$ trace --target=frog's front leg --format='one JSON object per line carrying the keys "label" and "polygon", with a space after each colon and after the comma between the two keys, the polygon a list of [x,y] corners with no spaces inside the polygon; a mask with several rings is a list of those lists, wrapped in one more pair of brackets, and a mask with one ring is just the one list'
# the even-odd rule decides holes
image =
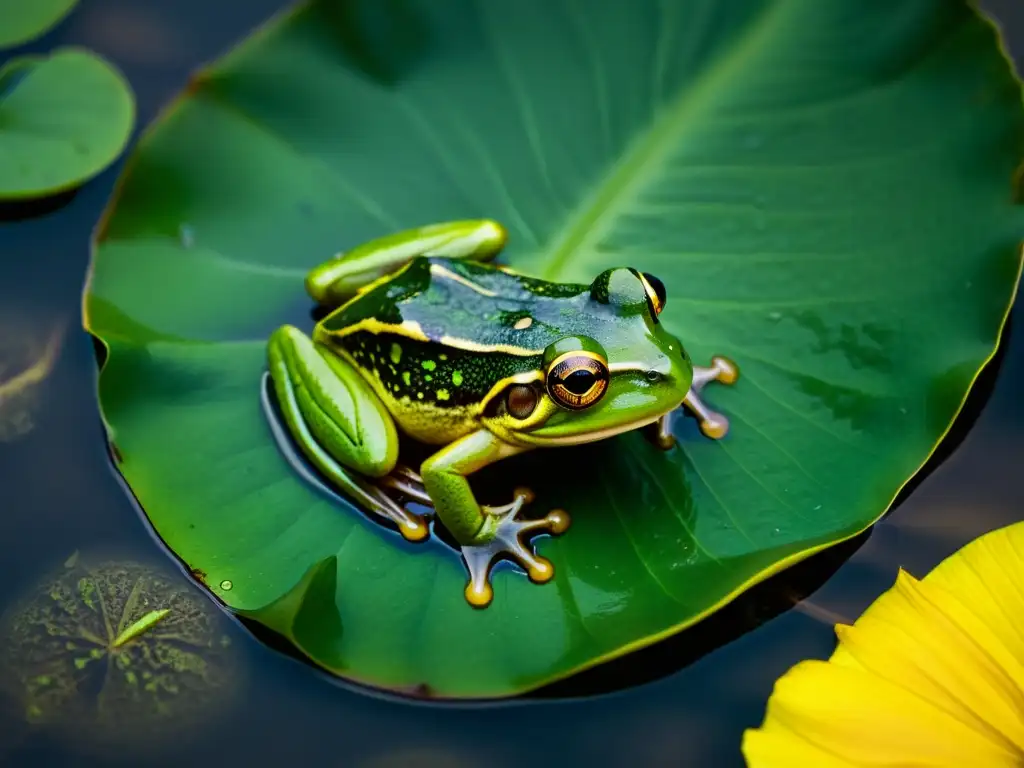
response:
{"label": "frog's front leg", "polygon": [[525,489],[517,489],[513,502],[499,507],[489,507],[478,505],[466,476],[494,462],[527,450],[504,442],[488,431],[481,429],[447,446],[426,460],[421,467],[421,475],[427,492],[433,501],[437,516],[460,545],[469,574],[465,597],[472,606],[484,608],[492,601],[493,593],[489,578],[492,566],[502,553],[511,556],[525,568],[530,579],[536,583],[544,583],[552,578],[554,571],[550,562],[536,555],[530,544],[524,544],[520,536],[534,532],[563,533],[569,526],[568,514],[556,509],[540,520],[518,520],[517,516],[524,504],[532,500],[532,493]]}
{"label": "frog's front leg", "polygon": [[[705,436],[714,439],[722,439],[729,431],[729,422],[726,416],[711,409],[700,397],[700,393],[707,384],[714,381],[727,385],[732,385],[737,381],[739,374],[738,368],[734,362],[724,356],[714,356],[710,367],[694,366],[692,382],[683,404],[687,408],[698,418],[701,431]],[[672,412],[663,415],[652,427],[651,440],[659,447],[667,450],[675,444],[675,439],[671,431],[671,422]]]}
{"label": "frog's front leg", "polygon": [[479,261],[487,261],[495,257],[504,246],[507,239],[507,231],[496,221],[484,219],[446,222],[411,229],[391,234],[362,244],[314,268],[306,278],[307,291],[314,300],[325,305],[339,305],[375,280],[391,274],[399,267],[421,254]]}
{"label": "frog's front leg", "polygon": [[269,372],[285,424],[304,455],[340,491],[365,508],[392,521],[407,540],[420,542],[429,536],[429,527],[421,516],[408,512],[372,484],[354,477],[347,469],[370,478],[386,478],[396,466],[398,453],[398,435],[391,416],[361,375],[342,359],[292,326],[282,326],[273,333],[268,344]]}

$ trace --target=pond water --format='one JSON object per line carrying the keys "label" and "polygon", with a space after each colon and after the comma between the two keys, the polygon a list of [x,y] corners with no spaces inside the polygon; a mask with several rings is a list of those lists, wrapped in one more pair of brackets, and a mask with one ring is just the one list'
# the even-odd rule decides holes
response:
{"label": "pond water", "polygon": [[[238,682],[240,696],[187,736],[145,751],[95,752],[73,739],[25,727],[20,712],[0,708],[0,762],[4,765],[272,765],[276,764],[489,766],[538,765],[742,765],[738,747],[743,729],[759,724],[774,680],[802,658],[825,658],[834,646],[833,622],[851,621],[894,580],[898,566],[920,576],[971,538],[1024,517],[1024,486],[1019,479],[1024,451],[1024,329],[1016,312],[999,358],[983,377],[940,462],[869,535],[826,552],[766,583],[708,622],[664,644],[545,693],[544,698],[492,705],[425,705],[392,700],[354,690],[261,643],[235,623],[227,626],[246,670]],[[65,328],[60,354],[35,407],[20,415],[20,439],[0,442],[0,606],[5,606],[77,549],[173,568],[108,459],[95,401],[96,364],[91,340],[80,328],[80,295],[88,259],[88,238],[122,165],[120,161],[55,212],[24,218],[32,211],[6,211],[0,232],[0,339],[7,343],[18,334],[44,340],[57,330]],[[281,0],[249,0],[245,3],[203,0],[87,0],[63,26],[31,47],[40,52],[62,44],[87,45],[114,60],[130,78],[138,98],[140,128],[183,86],[191,70],[220,53],[284,4]],[[1024,44],[1024,9],[1014,0],[987,3],[1017,42]],[[606,694],[624,678],[634,685]]]}

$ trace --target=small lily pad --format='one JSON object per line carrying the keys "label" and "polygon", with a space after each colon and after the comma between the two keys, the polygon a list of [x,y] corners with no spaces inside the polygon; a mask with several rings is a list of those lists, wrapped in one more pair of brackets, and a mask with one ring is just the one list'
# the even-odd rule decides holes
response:
{"label": "small lily pad", "polygon": [[95,54],[81,49],[64,48],[47,57],[26,56],[11,60],[0,71],[0,200],[36,197],[68,190],[85,182],[113,163],[126,147],[135,121],[134,96],[129,83],[113,65]]}
{"label": "small lily pad", "polygon": [[0,49],[21,45],[35,39],[50,30],[66,17],[77,4],[77,0],[0,0]]}
{"label": "small lily pad", "polygon": [[8,610],[0,626],[4,650],[0,683],[22,706],[26,719],[34,725],[67,728],[95,744],[123,744],[192,727],[234,690],[237,669],[233,650],[216,609],[179,579],[144,565],[130,562],[87,562],[75,555],[53,576],[38,583],[19,604]]}

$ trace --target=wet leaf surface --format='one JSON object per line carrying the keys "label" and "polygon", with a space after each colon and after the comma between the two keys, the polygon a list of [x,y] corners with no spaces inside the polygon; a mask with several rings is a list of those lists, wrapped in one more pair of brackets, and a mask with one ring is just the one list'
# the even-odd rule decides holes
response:
{"label": "wet leaf surface", "polygon": [[131,135],[135,117],[134,97],[130,85],[113,65],[97,55],[83,49],[63,48],[48,57],[26,56],[9,60],[0,71],[0,201],[37,197],[63,192],[84,183],[110,165],[123,151]]}
{"label": "wet leaf surface", "polygon": [[[990,27],[965,3],[786,0],[779,2],[489,3],[315,2],[282,18],[205,71],[140,144],[98,243],[87,304],[87,327],[110,347],[100,384],[100,403],[122,459],[118,464],[160,535],[228,606],[266,622],[319,665],[348,679],[423,696],[490,697],[526,691],[681,630],[776,571],[869,527],[933,451],[997,343],[1019,275],[1024,212],[1014,204],[1012,181],[1021,159],[1022,95]],[[688,418],[676,422],[677,448],[662,454],[634,433],[597,444],[510,459],[473,478],[484,502],[501,503],[516,483],[533,486],[537,514],[562,506],[574,517],[569,532],[538,546],[557,568],[554,582],[538,588],[510,567],[495,575],[495,603],[482,612],[465,605],[463,564],[441,541],[412,546],[299,478],[275,446],[259,405],[266,337],[283,322],[312,327],[302,281],[307,270],[334,253],[396,229],[473,216],[498,218],[512,232],[504,262],[539,277],[587,282],[606,267],[629,264],[661,277],[669,292],[663,319],[698,364],[727,353],[743,371],[738,385],[709,395],[733,422],[727,440],[705,441]]]}

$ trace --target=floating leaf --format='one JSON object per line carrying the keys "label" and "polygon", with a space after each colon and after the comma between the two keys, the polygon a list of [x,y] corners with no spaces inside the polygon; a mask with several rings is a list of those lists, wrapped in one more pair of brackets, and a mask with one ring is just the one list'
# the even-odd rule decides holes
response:
{"label": "floating leaf", "polygon": [[108,62],[95,54],[75,48],[63,48],[46,58],[30,56],[13,59],[0,69],[0,200],[35,197],[65,191],[83,183],[112,164],[125,148],[134,125],[135,111],[133,92],[122,74]]}
{"label": "floating leaf", "polygon": [[[368,684],[441,697],[495,697],[520,693],[652,642],[701,619],[768,575],[872,525],[945,434],[981,368],[992,356],[1019,278],[1024,211],[1014,205],[1012,184],[1024,133],[1021,92],[989,26],[966,3],[790,0],[481,3],[419,0],[353,0],[305,5],[282,17],[198,77],[187,94],[142,140],[98,241],[86,307],[88,328],[109,346],[99,396],[122,471],[162,539],[232,608],[263,619],[335,674]],[[700,364],[719,352],[739,361],[741,381],[710,396],[732,419],[732,432],[720,443],[700,438],[690,418],[677,422],[678,447],[661,453],[636,434],[502,461],[472,479],[486,503],[508,501],[506,487],[525,482],[536,490],[535,512],[564,507],[574,518],[569,532],[538,547],[556,566],[554,582],[538,587],[510,568],[495,575],[495,602],[483,612],[466,606],[463,563],[439,541],[412,546],[300,479],[275,445],[259,402],[267,336],[282,322],[312,326],[302,282],[307,270],[334,253],[392,231],[433,221],[495,217],[511,229],[505,262],[540,277],[588,282],[605,267],[627,264],[656,274],[669,289],[663,320]]]}
{"label": "floating leaf", "polygon": [[77,0],[0,0],[0,49],[27,43],[48,31],[64,19],[77,4]]}
{"label": "floating leaf", "polygon": [[0,624],[4,655],[0,662],[0,685],[19,702],[31,723],[56,726],[99,746],[152,746],[157,738],[193,730],[229,701],[237,688],[238,663],[217,610],[180,579],[134,562],[81,562],[76,553],[54,574],[35,585],[17,604],[8,608]]}

